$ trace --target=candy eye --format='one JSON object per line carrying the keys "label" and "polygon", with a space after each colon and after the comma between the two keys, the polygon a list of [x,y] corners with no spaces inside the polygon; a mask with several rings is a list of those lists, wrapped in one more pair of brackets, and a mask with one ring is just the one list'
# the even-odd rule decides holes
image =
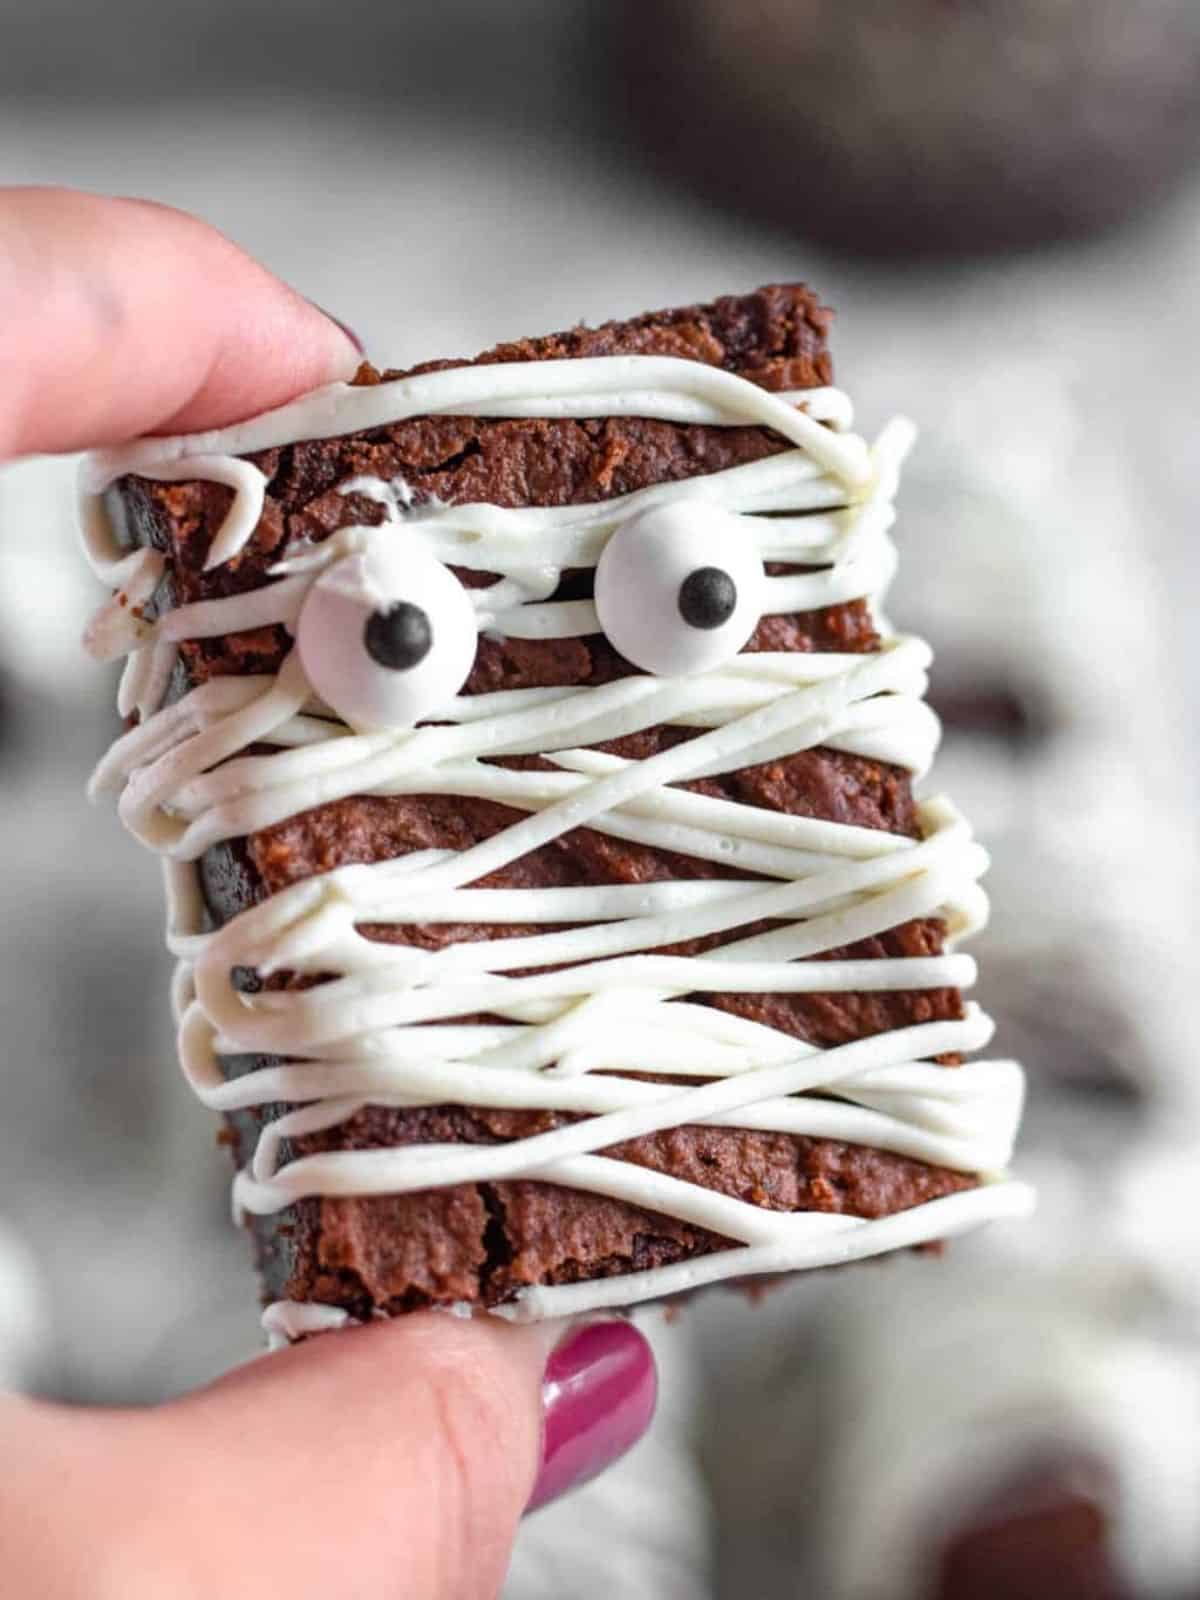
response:
{"label": "candy eye", "polygon": [[595,601],[601,625],[613,646],[634,665],[663,677],[702,672],[734,657],[751,636],[760,620],[764,598],[764,573],[758,553],[745,539],[745,522],[699,501],[649,509],[616,529],[601,554],[595,573]]}
{"label": "candy eye", "polygon": [[365,731],[410,726],[441,708],[457,694],[472,668],[478,641],[476,614],[467,592],[450,571],[418,544],[398,540],[389,545],[378,543],[336,562],[319,577],[306,597],[297,625],[296,640],[303,668],[315,692],[354,729]]}

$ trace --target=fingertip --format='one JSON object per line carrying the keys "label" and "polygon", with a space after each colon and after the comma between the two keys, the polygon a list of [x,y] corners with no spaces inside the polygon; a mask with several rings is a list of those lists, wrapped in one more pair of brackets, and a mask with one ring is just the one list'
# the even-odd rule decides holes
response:
{"label": "fingertip", "polygon": [[115,198],[60,189],[0,188],[0,334],[15,379],[0,395],[0,457],[94,447],[149,433],[200,431],[240,421],[325,384],[353,377],[362,358],[359,345],[343,326],[210,225],[170,206],[140,198]]}
{"label": "fingertip", "polygon": [[655,1359],[646,1337],[631,1322],[615,1319],[590,1322],[569,1332],[551,1353],[542,1380],[543,1429],[539,1471],[525,1511],[532,1512],[598,1476],[632,1449],[648,1431],[657,1405],[658,1381]]}
{"label": "fingertip", "polygon": [[225,426],[283,404],[299,395],[331,383],[352,381],[364,359],[354,336],[314,302],[246,258],[240,258],[235,271],[233,290],[240,298],[224,310],[225,329],[206,370],[182,405],[142,431],[159,435],[198,432]]}
{"label": "fingertip", "polygon": [[[424,1312],[321,1335],[243,1366],[209,1388],[168,1408],[154,1428],[162,1456],[176,1464],[170,1499],[207,1505],[229,1561],[234,1550],[252,1552],[260,1523],[242,1497],[225,1489],[222,1462],[235,1462],[243,1481],[269,1484],[272,1502],[288,1508],[279,1531],[285,1553],[273,1573],[296,1596],[340,1591],[349,1560],[362,1593],[389,1593],[403,1570],[409,1600],[491,1595],[497,1591],[537,1472],[541,1439],[541,1381],[554,1333],[540,1327],[514,1327],[493,1318],[464,1319]],[[194,1567],[206,1562],[205,1552],[189,1548],[186,1560]]]}
{"label": "fingertip", "polygon": [[336,1593],[392,1593],[402,1583],[407,1600],[481,1600],[500,1591],[521,1516],[592,1478],[640,1439],[653,1413],[657,1379],[648,1343],[632,1324],[618,1320],[516,1326],[488,1316],[466,1319],[426,1312],[324,1334],[245,1364],[201,1393],[109,1424],[125,1438],[125,1477],[145,1485],[137,1510],[138,1537],[170,1580],[161,1593],[219,1593],[232,1600],[258,1592],[239,1576],[261,1571],[265,1539],[269,1540],[272,1582],[296,1600]]}
{"label": "fingertip", "polygon": [[315,301],[309,302],[350,341],[360,361],[366,355],[365,346],[361,338],[352,327]]}

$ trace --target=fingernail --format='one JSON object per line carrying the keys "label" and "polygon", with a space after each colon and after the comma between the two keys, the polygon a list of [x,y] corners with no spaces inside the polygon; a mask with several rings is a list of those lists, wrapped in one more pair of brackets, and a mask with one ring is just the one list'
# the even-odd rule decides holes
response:
{"label": "fingernail", "polygon": [[551,1353],[543,1378],[543,1438],[541,1467],[526,1511],[533,1511],[593,1478],[627,1452],[645,1433],[653,1416],[657,1394],[657,1377],[653,1355],[645,1338],[628,1322],[614,1320],[586,1325]]}
{"label": "fingernail", "polygon": [[352,343],[360,356],[365,354],[365,347],[359,335],[346,323],[331,313],[316,301],[309,302],[324,316],[338,327]]}

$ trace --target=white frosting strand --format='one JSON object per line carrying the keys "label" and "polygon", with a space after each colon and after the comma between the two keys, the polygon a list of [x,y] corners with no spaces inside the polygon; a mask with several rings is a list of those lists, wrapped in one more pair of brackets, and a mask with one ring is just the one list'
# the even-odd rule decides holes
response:
{"label": "white frosting strand", "polygon": [[[923,803],[920,840],[691,793],[678,785],[826,746],[924,773],[936,748],[938,724],[922,701],[930,655],[922,641],[891,636],[876,655],[751,654],[682,678],[629,677],[598,688],[540,688],[456,697],[418,727],[354,733],[316,696],[294,649],[274,676],[216,679],[164,705],[179,642],[276,624],[295,634],[307,596],[331,566],[404,533],[443,563],[500,575],[495,587],[469,591],[479,630],[528,640],[600,632],[593,602],[549,600],[565,567],[594,566],[616,528],[653,507],[700,500],[764,560],[816,566],[821,570],[763,580],[767,611],[781,613],[881,597],[895,567],[892,499],[911,427],[893,423],[873,449],[849,432],[849,402],[831,389],[781,396],[700,363],[655,356],[456,368],[368,388],[337,385],[219,434],[149,441],[91,458],[84,471],[81,521],[95,569],[120,591],[88,632],[94,655],[130,654],[120,704],[140,717],[97,767],[92,789],[116,789],[125,825],[165,859],[182,1069],[203,1103],[226,1113],[286,1103],[233,1185],[238,1211],[269,1215],[312,1195],[376,1195],[525,1177],[610,1197],[723,1234],[733,1246],[700,1259],[596,1282],[527,1290],[501,1314],[519,1319],[559,1316],[678,1292],[715,1279],[827,1265],[921,1242],[1030,1208],[1029,1190],[1003,1178],[1021,1109],[1022,1075],[1011,1061],[942,1068],[928,1058],[985,1046],[992,1024],[973,1004],[959,1020],[919,1024],[825,1050],[702,1003],[703,995],[915,990],[971,985],[975,964],[954,946],[987,915],[979,880],[987,859],[948,800]],[[563,508],[415,507],[406,485],[363,478],[340,486],[383,505],[385,520],[288,553],[264,588],[143,617],[165,567],[158,552],[121,550],[104,493],[121,474],[227,484],[235,496],[207,558],[211,568],[244,550],[262,512],[265,478],[239,455],[299,440],[346,434],[423,414],[578,417],[613,415],[772,428],[794,447],[766,460],[595,504]],[[658,1130],[701,1124],[846,1140],[977,1175],[979,1187],[881,1219],[772,1211],[598,1152]],[[433,794],[492,800],[523,812],[522,819],[463,852],[427,850],[302,881],[211,931],[193,865],[207,848],[349,795]],[[470,885],[583,826],[609,836],[716,861],[753,877],[573,888],[481,889]],[[582,1119],[509,1144],[424,1146],[289,1155],[293,1140],[343,1125],[365,1107],[446,1104],[556,1111]],[[830,952],[928,915],[947,920],[948,953],[923,959],[829,960]],[[360,924],[522,924],[528,933],[426,950],[365,939]],[[666,723],[698,730],[694,737],[637,762],[588,748]],[[328,1308],[279,1305],[266,1314],[272,1338],[290,1339],[346,1320]],[[339,976],[307,990],[240,992],[233,969]],[[766,920],[782,925],[691,957],[652,953]],[[275,1063],[229,1078],[225,1058],[265,1053]],[[553,771],[512,771],[495,760],[536,752]],[[630,1072],[669,1074],[684,1084],[643,1082]]]}
{"label": "white frosting strand", "polygon": [[341,1308],[313,1303],[278,1301],[267,1307],[262,1315],[261,1324],[267,1336],[269,1349],[275,1350],[283,1348],[297,1340],[320,1333],[333,1331],[352,1324],[355,1320]]}

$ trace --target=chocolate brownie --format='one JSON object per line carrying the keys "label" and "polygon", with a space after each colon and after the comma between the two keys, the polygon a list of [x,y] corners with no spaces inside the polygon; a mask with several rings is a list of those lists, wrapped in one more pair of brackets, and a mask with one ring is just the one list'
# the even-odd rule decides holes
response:
{"label": "chocolate brownie", "polygon": [[946,1541],[928,1600],[1010,1600],[1017,1596],[1054,1596],[1056,1600],[1196,1600],[1200,1595],[1200,1572],[1189,1581],[1168,1585],[1140,1582],[1123,1570],[1113,1505],[1119,1501],[1110,1472],[1097,1462],[1080,1459],[1028,1460],[1005,1480]]}
{"label": "chocolate brownie", "polygon": [[[125,477],[118,486],[128,541],[164,552],[167,572],[153,605],[160,610],[255,589],[284,548],[321,541],[345,524],[382,522],[381,505],[361,494],[337,492],[351,478],[404,479],[416,504],[485,502],[504,507],[580,505],[762,459],[787,447],[767,428],[625,418],[492,420],[432,415],[249,456],[268,478],[264,513],[248,545],[235,560],[205,572],[205,555],[230,503],[230,491],[218,484]],[[526,1285],[571,1283],[720,1251],[729,1241],[696,1226],[615,1200],[533,1181],[510,1180],[382,1197],[308,1199],[253,1225],[267,1298],[327,1302],[359,1315],[456,1302],[495,1306]],[[841,1212],[874,1219],[974,1185],[975,1177],[876,1149],[831,1140],[713,1126],[686,1126],[630,1140],[607,1153],[773,1210]],[[462,849],[512,823],[519,813],[491,801],[427,795],[357,795],[332,802],[207,851],[199,867],[210,914],[218,925],[295,881],[353,862],[377,862],[432,847]],[[477,360],[492,363],[622,354],[672,355],[738,374],[771,391],[827,385],[829,313],[804,286],[784,285],[696,306],[499,346]],[[909,774],[882,761],[820,747],[686,786],[766,809],[917,836]],[[818,1045],[832,1045],[915,1023],[962,1016],[957,989],[858,993],[709,996],[710,1003]],[[630,842],[582,826],[480,881],[485,888],[631,884],[735,874],[706,860]],[[294,1140],[289,1155],[435,1142],[500,1143],[571,1121],[565,1114],[447,1105],[418,1109],[372,1106],[330,1131]],[[484,632],[465,692],[608,683],[635,671],[604,638],[501,639]],[[866,601],[762,619],[748,650],[874,653],[881,644]],[[183,643],[174,693],[216,677],[276,670],[289,643],[282,627]],[[924,917],[830,955],[863,958],[936,955],[943,949],[942,922]],[[434,948],[460,940],[503,937],[521,929],[473,924],[370,928],[370,937]],[[688,729],[657,727],[600,748],[640,758],[692,734]],[[231,1116],[229,1141],[243,1163],[277,1105]],[[590,595],[591,572],[566,570],[554,599]],[[364,365],[355,382],[367,386],[399,376]],[[264,1064],[248,1056],[226,1062],[231,1074]],[[458,571],[465,584],[488,582],[487,575]],[[510,765],[538,765],[539,757],[515,757]],[[469,364],[433,363],[417,372]]]}
{"label": "chocolate brownie", "polygon": [[931,0],[873,0],[855,7],[852,27],[843,0],[626,0],[614,9],[620,111],[640,136],[646,161],[740,215],[864,256],[902,258],[979,255],[1079,238],[1123,223],[1175,193],[1200,160],[1200,24],[1193,0],[1160,0],[1151,8],[1131,8],[1122,0],[975,0],[970,6]]}
{"label": "chocolate brownie", "polygon": [[1110,1519],[1103,1508],[1112,1491],[1088,1493],[1090,1486],[1080,1482],[1079,1463],[1027,1462],[947,1539],[929,1600],[1007,1600],[1014,1596],[1055,1596],[1055,1600],[1136,1600],[1135,1590],[1119,1575],[1112,1551]]}

